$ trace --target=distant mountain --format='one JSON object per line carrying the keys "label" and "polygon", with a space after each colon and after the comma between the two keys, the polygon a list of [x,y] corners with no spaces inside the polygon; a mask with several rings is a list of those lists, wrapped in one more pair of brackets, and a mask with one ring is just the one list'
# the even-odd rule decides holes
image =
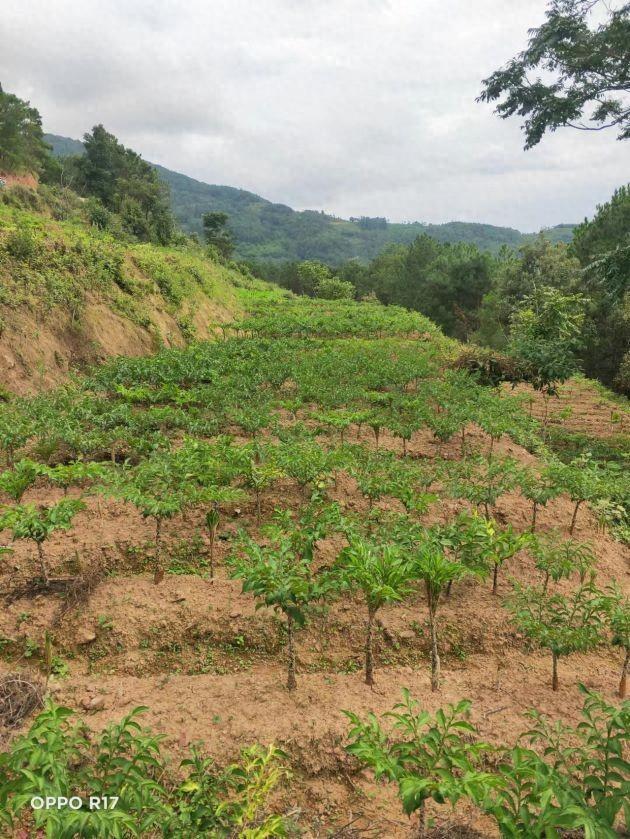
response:
{"label": "distant mountain", "polygon": [[[162,181],[169,186],[174,214],[184,231],[202,233],[201,217],[207,211],[222,211],[228,214],[237,245],[236,252],[240,258],[257,261],[272,261],[317,259],[333,265],[352,259],[368,262],[390,243],[408,244],[424,232],[442,242],[469,242],[488,250],[497,250],[503,245],[517,247],[533,237],[512,228],[484,224],[453,221],[445,224],[391,223],[382,218],[341,219],[318,211],[296,211],[286,205],[273,203],[251,192],[227,186],[207,184],[153,163]],[[83,144],[79,141],[47,133],[44,137],[58,157],[83,153]],[[573,225],[564,224],[542,232],[553,241],[571,241]]]}

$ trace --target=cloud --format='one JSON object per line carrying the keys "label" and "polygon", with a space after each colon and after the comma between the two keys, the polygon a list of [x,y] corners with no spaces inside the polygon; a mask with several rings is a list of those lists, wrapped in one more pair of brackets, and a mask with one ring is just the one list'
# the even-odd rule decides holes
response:
{"label": "cloud", "polygon": [[297,208],[324,209],[344,216],[365,214],[436,222],[457,219],[492,222],[528,230],[585,217],[627,177],[627,149],[611,135],[559,131],[530,152],[522,151],[523,139],[517,122],[499,120],[488,106],[475,103],[482,79],[524,46],[527,29],[542,21],[546,1],[475,0],[324,0],[312,4],[287,0],[114,0],[54,0],[3,0],[0,22],[0,78],[5,88],[31,100],[41,111],[47,130],[77,138],[99,121],[146,158],[206,181],[242,187]]}

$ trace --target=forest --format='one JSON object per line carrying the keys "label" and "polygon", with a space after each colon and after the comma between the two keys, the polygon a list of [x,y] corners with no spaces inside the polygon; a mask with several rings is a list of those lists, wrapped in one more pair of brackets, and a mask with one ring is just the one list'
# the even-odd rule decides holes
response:
{"label": "forest", "polygon": [[[441,241],[423,229],[404,242],[383,240],[366,259],[242,259],[234,217],[221,205],[199,204],[196,231],[185,230],[157,169],[98,123],[84,137],[82,154],[52,154],[36,106],[0,88],[0,744],[0,835],[10,837],[141,837],[475,839],[614,839],[630,829],[629,701],[630,613],[627,578],[630,549],[630,354],[630,189],[623,185],[562,243],[543,236],[487,248],[470,241]],[[545,25],[531,34],[530,48],[482,84],[501,117],[522,116],[527,147],[574,121],[595,98],[594,120],[627,137],[627,119],[616,99],[619,45],[630,51],[630,6],[591,31],[583,3],[550,2]],[[559,87],[529,86],[524,73],[556,49],[567,99],[557,113]],[[593,37],[595,70],[606,64],[609,90],[584,77],[584,47]],[[366,234],[389,235],[386,219],[359,217],[347,223]]]}

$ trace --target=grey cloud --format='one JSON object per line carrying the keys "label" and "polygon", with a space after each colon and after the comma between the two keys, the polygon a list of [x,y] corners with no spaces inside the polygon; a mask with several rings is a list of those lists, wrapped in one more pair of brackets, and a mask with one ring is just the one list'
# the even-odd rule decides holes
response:
{"label": "grey cloud", "polygon": [[546,0],[379,0],[321,0],[317,4],[288,0],[94,0],[3,0],[0,16],[0,79],[5,87],[27,97],[40,108],[47,130],[76,137],[100,121],[147,158],[206,181],[240,186],[294,207],[324,209],[342,215],[366,214],[437,222],[459,218],[531,229],[584,217],[627,177],[627,149],[605,133],[596,136],[559,132],[525,154],[518,123],[498,121],[489,107],[475,103],[482,79],[523,46],[528,28],[541,22]]}

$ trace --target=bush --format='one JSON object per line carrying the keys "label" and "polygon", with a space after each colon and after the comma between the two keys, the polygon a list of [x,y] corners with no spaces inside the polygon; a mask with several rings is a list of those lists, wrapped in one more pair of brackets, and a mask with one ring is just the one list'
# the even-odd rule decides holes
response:
{"label": "bush", "polygon": [[331,300],[349,299],[353,299],[355,290],[353,284],[342,280],[336,277],[324,277],[318,281],[315,290],[315,296],[319,298]]}
{"label": "bush", "polygon": [[32,234],[29,230],[19,228],[9,235],[5,244],[6,251],[14,258],[24,261],[29,261],[34,257],[38,249],[37,244]]}

